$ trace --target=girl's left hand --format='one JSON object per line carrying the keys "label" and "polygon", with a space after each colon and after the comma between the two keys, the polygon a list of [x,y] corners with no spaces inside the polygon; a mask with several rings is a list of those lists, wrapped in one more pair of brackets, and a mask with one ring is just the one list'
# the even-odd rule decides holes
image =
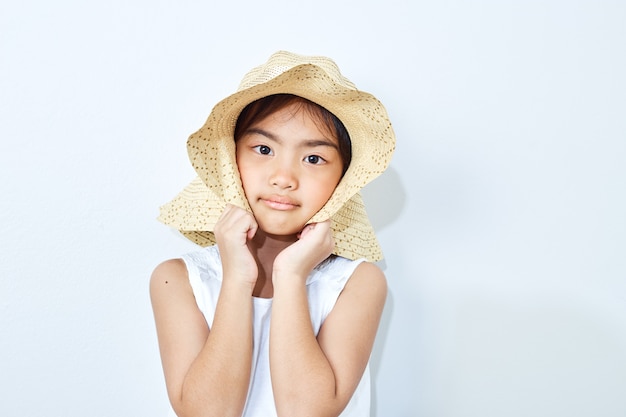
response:
{"label": "girl's left hand", "polygon": [[290,276],[297,276],[304,280],[306,279],[315,266],[327,258],[332,252],[335,245],[329,220],[319,223],[314,223],[306,225],[299,236],[299,240],[289,246],[280,253],[275,259],[273,269],[273,277]]}

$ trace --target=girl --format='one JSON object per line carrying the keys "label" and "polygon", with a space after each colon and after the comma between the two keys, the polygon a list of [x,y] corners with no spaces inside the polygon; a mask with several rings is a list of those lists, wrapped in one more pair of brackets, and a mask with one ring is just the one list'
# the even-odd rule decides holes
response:
{"label": "girl", "polygon": [[328,58],[301,56],[281,51],[246,75],[237,92],[217,105],[202,128],[188,139],[188,151],[199,177],[161,211],[160,219],[206,248],[160,264],[152,275],[150,289],[169,401],[178,416],[368,416],[370,403],[368,363],[386,297],[386,280],[381,270],[371,262],[380,259],[380,250],[357,191],[387,168],[396,141],[384,108],[374,97],[355,88]]}

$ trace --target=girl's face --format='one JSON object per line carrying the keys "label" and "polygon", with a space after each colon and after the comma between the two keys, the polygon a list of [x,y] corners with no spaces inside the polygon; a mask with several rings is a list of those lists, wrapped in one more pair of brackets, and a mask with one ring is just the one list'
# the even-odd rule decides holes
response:
{"label": "girl's face", "polygon": [[337,138],[324,130],[320,130],[316,122],[300,104],[294,103],[251,125],[241,136],[237,142],[236,151],[236,158],[245,193],[260,229],[271,235],[295,235],[300,232],[308,220],[323,207],[330,197],[341,178],[343,165],[339,151]]}

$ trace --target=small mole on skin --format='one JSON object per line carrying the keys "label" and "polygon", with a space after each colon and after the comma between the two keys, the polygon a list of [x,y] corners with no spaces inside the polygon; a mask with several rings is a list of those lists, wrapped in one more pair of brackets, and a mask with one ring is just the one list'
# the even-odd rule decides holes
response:
{"label": "small mole on skin", "polygon": [[165,281],[165,284],[168,284],[168,281]]}

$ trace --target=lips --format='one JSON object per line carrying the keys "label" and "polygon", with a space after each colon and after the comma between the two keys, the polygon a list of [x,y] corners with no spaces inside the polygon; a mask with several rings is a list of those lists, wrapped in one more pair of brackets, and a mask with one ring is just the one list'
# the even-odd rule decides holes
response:
{"label": "lips", "polygon": [[285,211],[288,210],[292,210],[300,206],[293,200],[287,197],[274,195],[275,196],[263,197],[259,200],[272,209]]}

